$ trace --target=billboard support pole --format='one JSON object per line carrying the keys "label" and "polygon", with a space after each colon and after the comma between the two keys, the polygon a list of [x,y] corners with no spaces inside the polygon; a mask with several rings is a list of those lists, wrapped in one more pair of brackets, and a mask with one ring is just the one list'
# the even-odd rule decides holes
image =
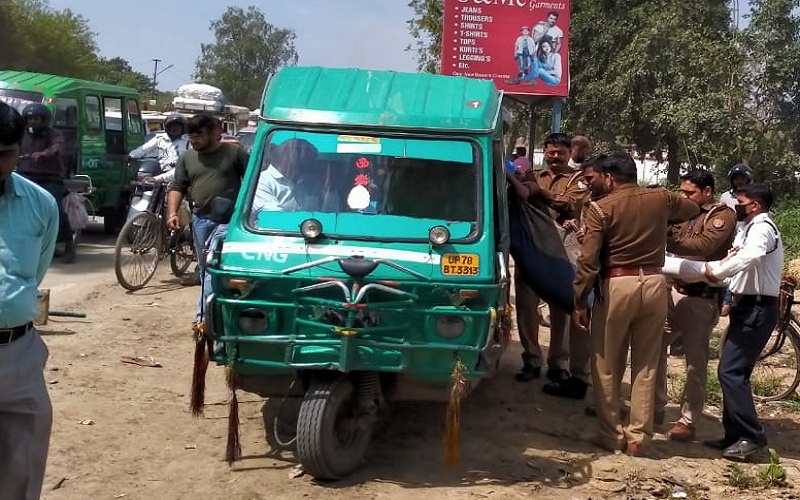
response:
{"label": "billboard support pole", "polygon": [[527,152],[528,158],[532,166],[534,163],[534,148],[536,136],[536,107],[533,102],[529,104],[529,126],[528,145]]}
{"label": "billboard support pole", "polygon": [[563,103],[562,99],[558,98],[553,98],[552,103],[551,133],[555,133],[560,132],[562,115]]}

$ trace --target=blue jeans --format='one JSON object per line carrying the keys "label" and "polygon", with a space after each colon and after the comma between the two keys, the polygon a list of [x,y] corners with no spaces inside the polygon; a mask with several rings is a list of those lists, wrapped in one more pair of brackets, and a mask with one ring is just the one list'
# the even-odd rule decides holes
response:
{"label": "blue jeans", "polygon": [[[211,273],[205,272],[205,266],[204,269],[202,280],[200,303],[198,306],[198,311],[196,317],[197,322],[204,319],[204,308],[208,298],[211,295],[212,289]],[[208,239],[204,250],[206,253],[203,258],[207,257],[207,253],[210,248],[215,248],[217,240],[224,239],[227,233],[228,228],[228,224],[219,224]]]}
{"label": "blue jeans", "polygon": [[198,320],[202,317],[202,310],[204,302],[205,288],[204,278],[206,274],[205,270],[206,254],[205,250],[208,242],[214,233],[219,224],[211,220],[197,215],[192,215],[192,230],[193,242],[198,263],[196,271],[201,282],[203,290],[199,298],[196,316]]}
{"label": "blue jeans", "polygon": [[532,57],[530,53],[526,51],[521,52],[523,53],[518,53],[515,57],[517,60],[519,73],[526,73],[530,67],[532,62]]}
{"label": "blue jeans", "polygon": [[533,63],[533,67],[530,73],[523,78],[523,80],[533,80],[539,77],[545,84],[552,85],[556,85],[560,83],[560,79],[552,75],[545,70],[540,60],[535,58],[534,57]]}

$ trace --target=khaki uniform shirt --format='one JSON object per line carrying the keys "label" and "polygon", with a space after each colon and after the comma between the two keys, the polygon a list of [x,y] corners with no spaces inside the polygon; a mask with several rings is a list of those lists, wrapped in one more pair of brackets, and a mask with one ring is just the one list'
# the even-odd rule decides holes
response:
{"label": "khaki uniform shirt", "polygon": [[547,167],[529,172],[527,179],[536,182],[541,189],[540,194],[531,200],[532,204],[547,211],[554,220],[560,224],[567,220],[579,218],[583,208],[589,197],[589,191],[583,182],[580,171],[570,170],[564,173],[554,173]]}
{"label": "khaki uniform shirt", "polygon": [[661,268],[664,263],[667,232],[670,224],[690,219],[700,214],[700,207],[695,203],[663,188],[640,188],[635,182],[622,186],[591,204],[584,217],[586,231],[583,240],[574,283],[574,291],[576,308],[584,308],[586,298],[593,287],[601,269],[616,267],[630,267]]}
{"label": "khaki uniform shirt", "polygon": [[701,207],[701,213],[697,216],[673,227],[667,241],[667,251],[683,258],[701,261],[712,261],[721,260],[726,257],[735,236],[736,228],[736,218],[734,210],[723,204],[712,202]]}

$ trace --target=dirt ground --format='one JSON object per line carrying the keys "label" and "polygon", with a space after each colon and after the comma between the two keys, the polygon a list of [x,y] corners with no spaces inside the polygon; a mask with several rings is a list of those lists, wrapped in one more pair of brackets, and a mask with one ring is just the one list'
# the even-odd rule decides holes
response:
{"label": "dirt ground", "polygon": [[[596,423],[582,412],[589,401],[566,401],[542,394],[542,380],[521,385],[512,378],[519,364],[518,345],[506,354],[499,376],[483,382],[464,403],[461,433],[462,465],[457,472],[445,468],[441,459],[445,405],[424,403],[397,405],[374,438],[365,466],[343,482],[319,483],[306,476],[295,477],[293,456],[272,455],[265,440],[261,410],[263,400],[254,394],[240,393],[243,460],[231,468],[223,461],[227,423],[227,396],[221,367],[209,368],[205,416],[196,420],[188,412],[193,349],[189,326],[199,288],[179,288],[164,265],[149,288],[129,294],[115,283],[111,268],[106,280],[87,289],[70,288],[68,297],[57,296],[61,308],[86,311],[86,319],[53,318],[42,330],[51,355],[45,372],[54,406],[54,424],[43,499],[52,500],[119,499],[131,500],[228,498],[233,499],[474,499],[728,498],[800,498],[800,494],[791,484],[800,484],[800,416],[773,406],[761,408],[771,442],[782,458],[790,486],[772,491],[756,488],[740,490],[728,485],[729,463],[698,443],[670,443],[659,433],[644,459],[606,453],[591,445]],[[698,439],[718,438],[721,426],[708,418],[700,423]],[[163,367],[157,368],[121,363],[121,356],[150,356]],[[668,409],[668,419],[677,419],[677,406]],[[673,369],[680,369],[682,358],[672,359]],[[542,329],[543,342],[550,331]]]}

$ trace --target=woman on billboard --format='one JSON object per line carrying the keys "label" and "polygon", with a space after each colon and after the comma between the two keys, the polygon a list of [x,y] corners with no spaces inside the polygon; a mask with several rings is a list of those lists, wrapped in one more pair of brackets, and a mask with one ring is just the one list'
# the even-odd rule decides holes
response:
{"label": "woman on billboard", "polygon": [[548,37],[543,37],[540,41],[533,63],[533,69],[519,81],[523,85],[535,85],[540,78],[545,84],[553,86],[557,85],[561,82],[562,74],[562,68],[561,55],[553,50],[553,40]]}

